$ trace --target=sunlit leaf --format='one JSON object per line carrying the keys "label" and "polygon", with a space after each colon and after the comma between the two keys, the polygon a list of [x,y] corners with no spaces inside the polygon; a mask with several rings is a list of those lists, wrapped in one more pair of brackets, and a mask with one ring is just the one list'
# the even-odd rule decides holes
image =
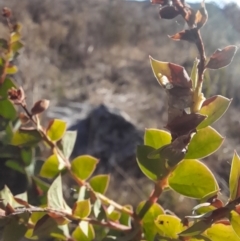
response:
{"label": "sunlit leaf", "polygon": [[184,229],[183,224],[182,224],[180,219],[175,216],[165,215],[159,215],[155,221],[155,224],[157,228],[157,232],[161,235],[160,236],[172,239],[176,239],[178,238],[178,234]]}
{"label": "sunlit leaf", "polygon": [[75,143],[77,136],[77,131],[66,131],[62,139],[62,146],[63,152],[66,158],[69,158],[71,156]]}
{"label": "sunlit leaf", "polygon": [[222,117],[227,110],[230,105],[231,101],[231,100],[226,98],[222,96],[216,95],[218,96],[214,96],[204,101],[199,113],[208,117],[202,122],[200,124],[197,128],[198,129],[200,129],[208,126],[212,124]]}
{"label": "sunlit leaf", "polygon": [[97,175],[93,177],[92,177],[89,182],[90,185],[94,191],[99,193],[104,194],[106,191],[108,187],[110,179],[110,176],[108,175]]}
{"label": "sunlit leaf", "polygon": [[148,146],[150,146],[156,149],[160,148],[161,147],[170,143],[171,141],[171,137],[170,133],[166,132],[166,131],[155,129],[146,129],[145,131],[144,140],[144,144]]}
{"label": "sunlit leaf", "polygon": [[85,180],[90,177],[95,169],[98,162],[99,161],[95,158],[91,156],[87,155],[83,155],[76,158],[72,161],[71,170],[76,176],[77,177],[82,180]]}
{"label": "sunlit leaf", "polygon": [[230,215],[230,222],[233,229],[237,235],[240,241],[240,227],[239,229],[240,225],[240,214],[236,213],[238,212],[232,211]]}
{"label": "sunlit leaf", "polygon": [[7,204],[11,204],[9,205],[14,206],[14,197],[10,190],[7,186],[3,186],[5,187],[0,191],[0,198],[4,200],[2,201],[5,207]]}
{"label": "sunlit leaf", "polygon": [[219,189],[217,182],[214,176],[208,168],[202,163],[197,160],[186,159],[180,162],[176,168],[169,177],[168,181],[171,188],[177,192],[183,195],[188,197],[200,199],[209,193]]}
{"label": "sunlit leaf", "polygon": [[232,160],[230,176],[229,182],[230,196],[230,200],[234,200],[234,199],[239,197],[240,195],[240,159],[237,153],[235,152]]}
{"label": "sunlit leaf", "polygon": [[19,130],[15,132],[11,141],[11,144],[17,146],[34,146],[42,140],[42,138],[38,131],[36,130]]}
{"label": "sunlit leaf", "polygon": [[47,196],[48,203],[48,207],[59,209],[64,207],[64,202],[62,190],[62,180],[60,174],[54,181],[51,185],[48,191]]}
{"label": "sunlit leaf", "polygon": [[206,157],[218,150],[218,149],[222,144],[224,140],[224,139],[216,130],[211,127],[207,127],[197,131],[197,132],[193,137],[188,147],[188,151],[185,157],[185,159],[197,159]]}
{"label": "sunlit leaf", "polygon": [[169,89],[176,86],[186,88],[191,88],[192,86],[191,80],[186,71],[182,66],[167,62],[162,62],[157,60],[150,57],[150,62],[154,75],[158,81],[164,88]]}
{"label": "sunlit leaf", "polygon": [[47,134],[49,138],[53,141],[57,141],[61,139],[63,136],[67,128],[67,126],[66,122],[58,119],[55,119],[51,121],[50,122],[47,129]]}
{"label": "sunlit leaf", "polygon": [[197,65],[198,67],[199,60],[196,58],[194,61],[194,62],[191,73],[191,77],[193,89],[197,88],[196,87],[198,76],[198,70]]}
{"label": "sunlit leaf", "polygon": [[15,32],[11,33],[11,39],[10,37],[11,43],[13,43],[20,40],[21,36],[19,32]]}
{"label": "sunlit leaf", "polygon": [[85,235],[85,234],[81,228],[79,226],[73,231],[72,236],[75,239],[73,240],[80,241],[90,241],[94,240],[95,236],[95,233],[93,228],[91,224],[88,224],[88,235]]}
{"label": "sunlit leaf", "polygon": [[59,173],[60,172],[59,167],[59,163],[58,158],[56,154],[52,154],[46,161],[45,160],[41,168],[40,172],[40,176],[47,178],[52,178],[56,177]]}
{"label": "sunlit leaf", "polygon": [[15,53],[19,51],[24,45],[21,41],[17,41],[11,44],[11,50]]}
{"label": "sunlit leaf", "polygon": [[82,219],[88,217],[91,211],[91,204],[89,199],[87,200],[85,200],[76,202],[74,206],[72,211],[74,216],[76,216]]}
{"label": "sunlit leaf", "polygon": [[11,65],[7,67],[6,70],[6,74],[12,75],[17,73],[18,69],[17,66],[13,65]]}
{"label": "sunlit leaf", "polygon": [[205,2],[203,0],[202,2],[202,6],[197,12],[195,16],[195,23],[198,29],[202,28],[205,24],[206,23],[208,18],[208,14],[205,6]]}
{"label": "sunlit leaf", "polygon": [[223,225],[225,224],[217,223],[219,224],[214,224],[209,228],[207,229],[206,234],[211,240],[212,241],[240,241],[240,239],[236,234],[233,229],[231,225]]}
{"label": "sunlit leaf", "polygon": [[[159,204],[155,203],[154,203],[144,216],[142,220],[143,224],[144,232],[147,239],[148,240],[153,240],[155,236],[157,233],[157,227],[156,227],[154,222],[156,218],[160,215],[164,214],[164,210],[163,209]],[[146,202],[147,201],[142,201],[138,206],[136,211],[138,215],[139,214],[143,207]]]}
{"label": "sunlit leaf", "polygon": [[223,49],[217,49],[210,58],[210,59],[206,65],[206,68],[213,69],[219,69],[225,67],[231,63],[237,51],[237,47],[233,45],[229,45],[231,46],[228,46]]}

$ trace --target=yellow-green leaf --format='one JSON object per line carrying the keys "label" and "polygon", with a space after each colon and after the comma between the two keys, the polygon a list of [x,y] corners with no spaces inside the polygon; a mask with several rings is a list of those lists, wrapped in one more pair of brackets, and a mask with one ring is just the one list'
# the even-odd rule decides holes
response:
{"label": "yellow-green leaf", "polygon": [[82,180],[85,180],[91,176],[95,169],[98,162],[99,161],[95,158],[91,156],[87,155],[83,155],[76,158],[72,161],[71,170],[76,176],[77,177]]}
{"label": "yellow-green leaf", "polygon": [[239,239],[240,239],[240,216],[237,212],[233,211],[232,211],[230,215],[230,222],[232,227]]}
{"label": "yellow-green leaf", "polygon": [[237,153],[235,152],[232,160],[230,176],[229,182],[230,196],[230,200],[233,200],[239,196],[240,195],[239,191],[240,192],[240,159]]}
{"label": "yellow-green leaf", "polygon": [[72,213],[73,215],[82,219],[88,217],[91,211],[91,204],[89,199],[85,200],[84,200],[76,202],[73,208]]}
{"label": "yellow-green leaf", "polygon": [[172,239],[176,239],[178,238],[178,234],[184,229],[183,225],[178,217],[169,215],[159,215],[155,221],[155,224],[157,228],[157,232],[161,235],[160,236]]}
{"label": "yellow-green leaf", "polygon": [[47,134],[49,138],[53,141],[57,141],[61,139],[65,133],[66,129],[67,129],[67,125],[66,122],[58,119],[55,119],[51,121],[50,122],[47,129]]}
{"label": "yellow-green leaf", "polygon": [[[156,218],[160,215],[164,214],[164,210],[163,209],[158,203],[154,203],[144,216],[142,220],[143,224],[144,232],[147,239],[148,240],[154,240],[154,238],[157,233],[157,229],[154,222]],[[143,201],[139,203],[139,204],[136,211],[138,215],[140,213],[146,201]]]}
{"label": "yellow-green leaf", "polygon": [[170,133],[166,132],[166,131],[155,129],[146,129],[145,131],[144,140],[144,144],[148,146],[150,146],[156,149],[160,148],[161,147],[170,143],[171,141],[171,137]]}
{"label": "yellow-green leaf", "polygon": [[18,69],[17,66],[13,65],[9,66],[6,68],[6,74],[8,74],[12,75],[16,73],[17,73]]}
{"label": "yellow-green leaf", "polygon": [[42,138],[38,131],[36,130],[17,130],[13,135],[11,142],[12,145],[17,146],[34,146],[42,140]]}
{"label": "yellow-green leaf", "polygon": [[219,189],[217,182],[214,176],[207,166],[197,160],[186,159],[180,162],[176,168],[169,177],[168,181],[171,188],[177,192],[185,196],[193,198],[200,199],[207,195],[207,194]]}
{"label": "yellow-green leaf", "polygon": [[59,173],[60,172],[59,167],[59,163],[58,158],[56,154],[53,154],[45,161],[41,168],[40,172],[40,176],[44,177],[45,178],[52,178],[56,177]]}
{"label": "yellow-green leaf", "polygon": [[187,153],[185,157],[185,159],[199,159],[208,156],[218,150],[218,149],[222,144],[224,140],[224,139],[216,130],[211,127],[207,127],[197,131],[197,132],[193,137],[189,145]]}
{"label": "yellow-green leaf", "polygon": [[89,182],[90,185],[94,191],[99,193],[104,194],[106,191],[108,187],[110,179],[110,176],[108,175],[97,175],[93,177],[92,177]]}
{"label": "yellow-green leaf", "polygon": [[93,228],[91,224],[88,224],[88,234],[86,235],[83,230],[82,230],[79,225],[74,231],[73,230],[72,237],[75,239],[73,240],[80,241],[90,241],[94,240],[95,236],[95,233]]}
{"label": "yellow-green leaf", "polygon": [[196,128],[199,129],[209,126],[218,120],[227,110],[231,103],[231,100],[222,96],[218,95],[205,100],[199,112],[201,114],[207,116],[207,118]]}
{"label": "yellow-green leaf", "polygon": [[213,224],[208,230],[207,228],[206,235],[209,239],[210,238],[211,241],[240,241],[240,239],[236,234],[233,229],[231,225],[226,225],[219,223],[217,224]]}

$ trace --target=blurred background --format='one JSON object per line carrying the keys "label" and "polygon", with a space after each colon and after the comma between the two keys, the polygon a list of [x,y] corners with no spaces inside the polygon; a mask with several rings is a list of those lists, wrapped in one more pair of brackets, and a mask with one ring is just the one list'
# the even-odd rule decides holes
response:
{"label": "blurred background", "polygon": [[[146,1],[100,0],[0,0],[0,7],[10,7],[13,11],[14,16],[23,26],[23,38],[26,46],[18,59],[19,72],[16,78],[16,82],[24,87],[28,97],[27,101],[30,105],[39,99],[44,98],[51,100],[51,105],[46,118],[61,118],[67,121],[69,128],[78,130],[78,137],[73,156],[87,153],[98,157],[100,161],[98,172],[105,173],[116,173],[112,178],[108,195],[121,203],[128,203],[136,205],[138,201],[147,198],[153,185],[143,177],[138,168],[135,158],[135,147],[143,141],[144,128],[164,128],[166,121],[167,102],[165,93],[154,78],[148,59],[149,55],[158,60],[176,63],[185,67],[190,74],[193,62],[198,54],[194,46],[184,41],[176,42],[169,39],[167,35],[172,35],[186,27],[181,18],[177,18],[173,20],[160,20],[158,13],[158,6]],[[204,87],[204,92],[206,97],[219,94],[233,99],[231,106],[225,116],[213,126],[226,138],[224,145],[212,156],[203,160],[216,175],[224,194],[228,193],[227,186],[231,160],[234,150],[240,151],[240,123],[239,119],[240,103],[240,83],[239,79],[240,71],[240,52],[238,52],[234,60],[229,67],[216,71],[207,71]],[[206,49],[206,53],[209,57],[215,50],[232,44],[240,45],[240,10],[236,2],[224,1],[216,1],[206,4],[209,15],[209,20],[202,30],[202,34]],[[183,197],[171,192],[166,192],[159,202],[166,208],[172,209],[179,214],[186,214],[185,209],[189,209],[189,202]],[[7,33],[4,24],[0,21],[0,31],[1,37]],[[192,8],[198,9],[201,4],[191,1]]]}

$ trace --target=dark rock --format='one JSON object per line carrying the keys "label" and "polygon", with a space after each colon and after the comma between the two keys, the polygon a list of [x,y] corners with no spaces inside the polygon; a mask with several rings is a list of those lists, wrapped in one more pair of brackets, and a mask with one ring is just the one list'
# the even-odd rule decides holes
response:
{"label": "dark rock", "polygon": [[137,129],[130,121],[126,115],[116,109],[107,107],[104,105],[100,105],[92,110],[87,117],[79,121],[68,129],[73,130],[77,130],[77,140],[72,155],[72,157],[85,154],[89,154],[100,159],[99,167],[98,171],[114,171],[117,166],[121,167],[122,170],[129,172],[133,172],[137,174],[139,170],[137,166],[135,153],[137,144],[143,144],[143,132]]}

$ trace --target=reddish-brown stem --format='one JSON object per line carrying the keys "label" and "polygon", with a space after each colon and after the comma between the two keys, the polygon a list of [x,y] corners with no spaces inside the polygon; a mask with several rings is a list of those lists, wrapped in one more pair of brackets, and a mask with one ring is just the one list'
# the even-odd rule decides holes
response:
{"label": "reddish-brown stem", "polygon": [[44,141],[54,150],[56,150],[56,151],[61,158],[65,161],[66,167],[69,172],[71,176],[80,187],[83,186],[87,186],[87,187],[89,190],[91,195],[91,199],[94,201],[98,198],[104,202],[105,202],[112,205],[113,206],[118,210],[127,214],[133,217],[133,212],[130,210],[118,204],[113,201],[108,199],[108,198],[101,194],[96,194],[89,185],[77,177],[75,175],[71,170],[71,165],[70,161],[66,158],[58,147],[54,142],[50,140],[46,133],[40,125],[40,129],[38,126],[38,124],[31,114],[27,108],[25,103],[24,103],[21,105],[25,112],[33,123],[35,125],[38,127],[37,129],[41,135]]}
{"label": "reddish-brown stem", "polygon": [[203,76],[205,68],[206,58],[204,46],[200,32],[200,30],[198,30],[197,33],[196,45],[200,56],[200,60],[198,66],[198,80],[199,82],[203,82]]}
{"label": "reddish-brown stem", "polygon": [[143,219],[145,215],[152,206],[155,202],[156,203],[163,190],[162,183],[163,182],[159,182],[155,184],[155,187],[153,191],[146,202],[145,203],[143,207],[138,215],[138,217],[141,221]]}

